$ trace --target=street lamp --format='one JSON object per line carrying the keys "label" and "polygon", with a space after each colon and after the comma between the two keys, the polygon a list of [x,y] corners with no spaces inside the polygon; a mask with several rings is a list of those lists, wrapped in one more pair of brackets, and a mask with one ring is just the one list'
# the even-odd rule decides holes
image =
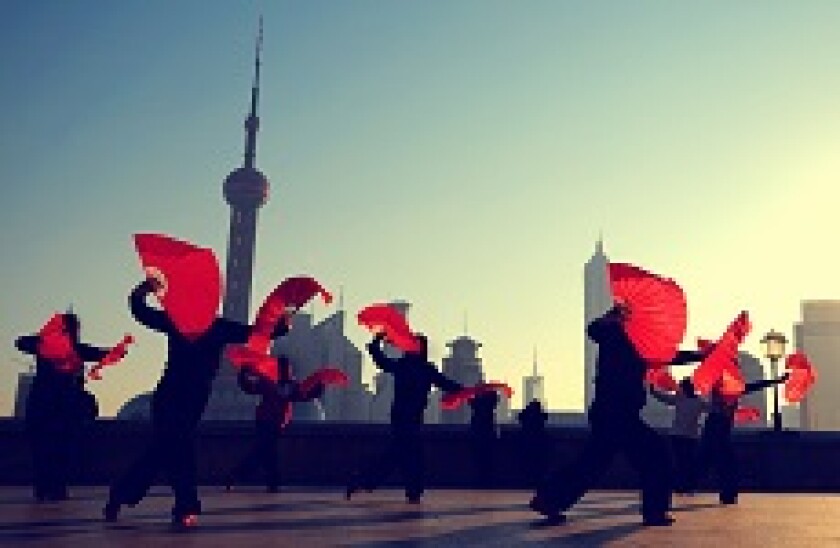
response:
{"label": "street lamp", "polygon": [[[772,369],[771,370],[774,379],[778,378],[778,362],[785,354],[785,346],[788,341],[783,334],[775,331],[771,329],[760,342],[764,345],[764,356],[770,360]],[[782,429],[782,420],[779,407],[778,384],[773,384],[773,430],[779,433]]]}

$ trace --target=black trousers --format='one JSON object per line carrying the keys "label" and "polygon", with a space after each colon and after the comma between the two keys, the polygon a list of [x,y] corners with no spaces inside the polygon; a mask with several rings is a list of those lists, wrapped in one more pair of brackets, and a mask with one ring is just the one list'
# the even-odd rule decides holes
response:
{"label": "black trousers", "polygon": [[263,473],[267,488],[274,489],[280,487],[281,479],[278,463],[278,449],[279,433],[278,424],[273,421],[255,421],[255,440],[251,449],[237,466],[233,468],[228,476],[228,483],[232,484],[243,480],[256,468],[261,468]]}
{"label": "black trousers", "polygon": [[670,440],[674,463],[674,490],[679,493],[691,493],[695,491],[697,483],[697,475],[699,443],[698,439],[686,436],[671,435]]}
{"label": "black trousers", "polygon": [[31,450],[33,469],[33,488],[35,499],[62,498],[67,496],[67,489],[74,459],[77,453],[78,433],[79,426],[68,420],[64,420],[60,417],[53,417],[41,419],[28,425],[27,429]]}
{"label": "black trousers", "polygon": [[736,502],[738,494],[738,469],[731,438],[732,423],[725,417],[719,417],[710,413],[706,420],[700,442],[697,478],[703,478],[710,468],[714,470],[718,485],[719,495],[721,502]]}
{"label": "black trousers", "polygon": [[548,475],[537,490],[537,496],[543,500],[547,506],[563,513],[581,499],[608,467],[616,454],[622,453],[640,474],[642,487],[642,515],[647,518],[662,517],[670,509],[672,476],[670,454],[666,439],[637,417],[593,420],[589,436],[580,454],[570,465],[556,469]]}
{"label": "black trousers", "polygon": [[121,478],[111,486],[108,503],[135,505],[143,499],[158,477],[159,473],[163,473],[166,481],[173,489],[175,497],[175,503],[172,511],[173,517],[178,518],[186,514],[198,514],[202,510],[197,492],[195,441],[195,427],[186,430],[154,426],[151,440],[146,449]]}
{"label": "black trousers", "polygon": [[383,484],[390,474],[397,468],[401,472],[405,493],[408,498],[420,498],[424,491],[424,462],[421,436],[422,424],[409,423],[399,424],[392,424],[388,441],[384,451],[371,461],[368,466],[364,468],[358,479],[358,486],[366,490],[371,491]]}

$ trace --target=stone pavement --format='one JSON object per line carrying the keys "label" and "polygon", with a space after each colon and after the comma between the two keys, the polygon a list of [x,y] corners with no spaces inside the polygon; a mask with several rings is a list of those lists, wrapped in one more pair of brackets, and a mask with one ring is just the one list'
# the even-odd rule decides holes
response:
{"label": "stone pavement", "polygon": [[840,546],[840,494],[742,494],[739,506],[721,507],[713,494],[702,494],[689,498],[675,498],[675,526],[663,528],[641,527],[636,492],[592,492],[570,513],[567,525],[553,527],[534,526],[535,515],[527,509],[528,491],[430,490],[420,505],[406,505],[400,491],[388,490],[360,494],[347,502],[340,491],[291,488],[280,494],[267,494],[255,487],[243,487],[228,494],[216,486],[201,489],[205,511],[196,530],[186,533],[171,533],[168,522],[171,499],[166,489],[158,488],[136,508],[126,508],[117,524],[103,524],[100,513],[106,492],[103,487],[75,488],[69,502],[33,504],[27,488],[0,487],[0,545],[33,546],[113,546],[134,547],[165,546],[285,546],[297,548],[309,546],[515,546],[538,544],[557,546],[712,546],[718,548],[734,546]]}

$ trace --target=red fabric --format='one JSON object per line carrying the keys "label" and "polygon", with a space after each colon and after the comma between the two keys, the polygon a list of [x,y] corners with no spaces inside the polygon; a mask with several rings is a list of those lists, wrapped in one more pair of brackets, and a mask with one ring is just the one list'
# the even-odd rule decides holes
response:
{"label": "red fabric", "polygon": [[196,338],[205,332],[215,320],[223,292],[222,277],[218,262],[212,250],[204,248],[160,234],[135,234],[134,239],[136,248],[147,276],[155,279],[162,285],[156,293],[163,309],[180,333],[189,338]]}
{"label": "red fabric", "polygon": [[687,308],[685,295],[677,283],[670,279],[653,274],[633,265],[611,262],[608,266],[608,274],[614,302],[629,309],[629,316],[623,323],[626,334],[640,355],[649,362],[661,364],[670,362],[676,354],[679,346],[685,334],[687,321]]}
{"label": "red fabric", "polygon": [[358,323],[374,332],[384,332],[386,340],[404,352],[415,352],[420,350],[422,346],[420,341],[415,337],[404,317],[394,308],[387,304],[373,304],[360,311],[357,316]]}
{"label": "red fabric", "polygon": [[285,279],[270,293],[259,309],[248,341],[243,345],[232,345],[228,348],[227,356],[232,365],[238,369],[247,365],[252,368],[259,374],[277,383],[278,376],[276,359],[269,355],[271,338],[278,321],[287,314],[287,308],[298,309],[319,294],[327,304],[331,302],[332,296],[314,278],[301,276]]}
{"label": "red fabric", "polygon": [[650,368],[646,373],[646,382],[653,387],[666,392],[675,392],[679,389],[678,384],[670,372],[665,368]]}
{"label": "red fabric", "polygon": [[760,420],[761,416],[760,410],[757,407],[747,406],[738,407],[735,412],[734,419],[736,424],[740,424]]}
{"label": "red fabric", "polygon": [[786,364],[785,366],[789,373],[789,377],[784,385],[784,396],[788,401],[793,403],[801,401],[816,381],[817,375],[815,370],[805,354],[800,352],[796,352],[786,358]]}
{"label": "red fabric", "polygon": [[470,400],[481,394],[498,390],[502,392],[505,397],[509,399],[512,397],[513,391],[507,384],[498,382],[490,382],[488,383],[482,383],[472,387],[468,387],[456,392],[444,394],[441,399],[441,408],[445,410],[453,410],[458,408]]}
{"label": "red fabric", "polygon": [[698,393],[705,395],[709,394],[712,388],[720,379],[724,383],[721,390],[722,394],[737,396],[743,391],[743,379],[738,366],[738,348],[751,330],[751,325],[748,313],[744,310],[732,321],[724,333],[695,370],[692,376],[692,381]]}
{"label": "red fabric", "polygon": [[57,370],[63,373],[73,374],[79,372],[83,366],[83,362],[76,352],[70,335],[67,330],[63,314],[54,314],[40,330],[37,352],[40,357],[52,363]]}
{"label": "red fabric", "polygon": [[134,339],[130,334],[126,334],[120,342],[111,349],[109,351],[88,373],[88,379],[93,380],[101,380],[101,369],[116,364],[126,355],[128,345],[133,343]]}
{"label": "red fabric", "polygon": [[301,381],[299,386],[301,394],[306,394],[319,384],[343,386],[347,386],[349,380],[346,374],[342,371],[336,368],[320,368]]}

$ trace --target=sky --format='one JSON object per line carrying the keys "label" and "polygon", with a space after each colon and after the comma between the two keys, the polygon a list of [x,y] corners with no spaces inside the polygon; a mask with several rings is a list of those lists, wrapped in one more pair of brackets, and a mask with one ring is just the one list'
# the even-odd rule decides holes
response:
{"label": "sky", "polygon": [[[270,198],[259,214],[252,310],[287,275],[309,274],[335,292],[343,288],[345,308],[352,313],[373,302],[399,298],[412,302],[411,325],[429,334],[432,359],[441,360],[448,341],[466,332],[480,342],[486,376],[510,383],[519,394],[535,347],[550,409],[580,410],[583,400],[583,268],[601,234],[610,260],[633,263],[677,280],[689,297],[688,347],[696,336],[717,337],[742,308],[751,311],[755,331],[743,348],[760,355],[759,339],[772,327],[790,337],[805,299],[840,299],[840,263],[832,244],[840,226],[840,68],[840,2],[640,2],[451,0],[446,2],[360,0],[279,2],[48,0],[5,0],[0,6],[0,281],[0,415],[12,413],[17,377],[29,360],[13,348],[14,337],[35,332],[53,312],[72,306],[82,319],[82,340],[107,347],[129,331],[138,339],[125,361],[91,386],[106,417],[132,396],[155,387],[165,360],[165,339],[131,320],[126,296],[142,275],[130,236],[138,232],[162,232],[215,249],[223,265],[230,212],[221,195],[222,180],[242,162],[257,20],[262,13],[265,26],[257,165],[271,181]],[[350,315],[346,332],[361,347],[369,336]],[[313,311],[320,318],[334,310],[319,303]]]}

